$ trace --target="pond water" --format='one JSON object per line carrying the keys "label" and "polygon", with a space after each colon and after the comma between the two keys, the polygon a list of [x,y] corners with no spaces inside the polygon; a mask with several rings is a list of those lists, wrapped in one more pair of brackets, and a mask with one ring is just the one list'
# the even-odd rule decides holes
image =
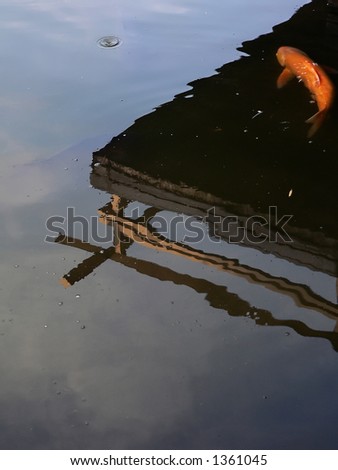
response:
{"label": "pond water", "polygon": [[[334,171],[338,146],[334,132],[335,115],[312,143],[307,140],[303,113],[284,141],[276,138],[290,166],[268,168],[267,160],[278,151],[270,134],[259,161],[253,160],[252,168],[259,167],[265,176],[280,168],[287,173],[282,182],[274,183],[276,201],[298,214],[293,228],[297,243],[248,244],[210,235],[210,221],[204,218],[209,206],[201,196],[194,204],[187,188],[174,198],[166,186],[154,192],[148,181],[139,182],[134,174],[122,181],[120,175],[107,175],[91,169],[92,154],[118,135],[130,137],[133,121],[149,123],[141,118],[178,95],[186,102],[198,86],[186,84],[216,75],[216,69],[250,55],[240,45],[272,31],[273,27],[286,21],[305,3],[293,0],[272,4],[265,0],[246,1],[158,0],[72,0],[0,1],[1,112],[0,209],[1,216],[0,395],[0,449],[150,449],[337,448],[338,385],[337,224]],[[231,195],[231,206],[240,221],[264,208],[259,187],[236,194],[237,179],[228,191],[218,181],[219,170],[216,166],[192,171],[201,184],[201,194],[214,187],[215,204]],[[193,185],[180,172],[180,137],[176,137],[170,168],[150,177],[164,176],[178,186],[180,181]],[[307,174],[322,176],[312,198],[286,205],[296,194]],[[196,243],[185,244],[182,225],[170,223],[178,215],[181,222],[191,216],[203,235]],[[257,137],[266,124],[258,96],[249,115]],[[312,111],[307,91],[295,86],[289,90],[295,107]],[[298,155],[288,154],[288,141],[303,132],[305,141],[297,145],[300,161],[294,168],[299,178],[287,174]],[[142,170],[149,172],[155,167],[147,138],[138,153],[150,159]],[[149,214],[147,241],[136,222],[136,214]],[[121,40],[117,47],[100,47],[99,39],[113,36]],[[267,71],[267,80],[274,84],[280,70],[278,63]],[[265,88],[247,73],[247,80],[253,91]],[[240,107],[235,115],[224,115],[224,120],[239,119],[247,111]],[[119,245],[116,234],[126,238],[134,230],[134,240]],[[96,227],[101,237],[92,232],[99,212],[105,223]],[[69,236],[55,244],[56,227]],[[159,238],[153,217],[162,222]],[[223,148],[213,141],[213,151]],[[317,154],[307,151],[312,144]],[[306,206],[311,204],[312,220]],[[223,129],[215,127],[215,137]],[[104,238],[108,234],[116,244]]]}

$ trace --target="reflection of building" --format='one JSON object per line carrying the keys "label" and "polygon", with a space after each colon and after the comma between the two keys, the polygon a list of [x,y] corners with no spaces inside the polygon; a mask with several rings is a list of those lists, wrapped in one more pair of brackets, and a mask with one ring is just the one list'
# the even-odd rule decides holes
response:
{"label": "reflection of building", "polygon": [[[100,221],[114,226],[114,246],[104,248],[66,236],[61,236],[55,241],[89,252],[90,256],[62,278],[61,283],[67,288],[93,272],[99,266],[108,260],[112,260],[143,274],[160,280],[190,287],[199,293],[203,293],[212,307],[226,310],[231,316],[246,316],[254,320],[258,325],[281,326],[289,327],[303,336],[327,338],[338,350],[338,332],[317,330],[300,321],[291,313],[288,319],[278,319],[269,310],[253,307],[245,300],[228,290],[226,286],[209,281],[207,275],[203,278],[181,273],[150,260],[129,255],[129,248],[136,244],[148,249],[166,253],[209,267],[219,272],[231,275],[292,299],[295,305],[317,312],[337,322],[338,310],[336,304],[316,293],[307,285],[285,278],[275,276],[252,263],[244,264],[237,259],[213,252],[213,242],[203,243],[203,251],[192,244],[181,243],[165,237],[152,226],[152,221],[160,212],[171,213],[171,218],[179,213],[195,216],[196,221],[205,215],[206,204],[187,197],[178,196],[171,192],[141,182],[134,177],[111,170],[108,176],[104,168],[96,167],[90,177],[94,186],[107,191],[115,189],[111,202],[99,210]],[[276,255],[292,262],[325,272],[329,277],[334,267],[333,260],[308,245],[302,246],[297,239],[294,244],[290,244],[290,252],[283,257],[283,245],[276,244]],[[125,211],[131,203],[137,202],[146,208],[141,216],[136,219],[125,215]],[[224,217],[229,215],[222,207],[215,207],[214,217],[219,213]],[[238,245],[238,254],[250,244],[250,236],[247,246]],[[262,250],[261,245],[251,245],[255,249]],[[239,223],[245,220],[243,215]],[[186,187],[187,192],[193,190]],[[228,240],[224,240],[224,248]]]}
{"label": "reflection of building", "polygon": [[[111,202],[99,211],[101,222],[114,225],[115,241],[114,246],[103,248],[69,237],[60,236],[56,242],[66,244],[86,251],[92,255],[62,278],[61,283],[66,287],[70,286],[79,281],[92,272],[100,265],[109,259],[146,275],[160,280],[190,287],[199,293],[203,293],[212,307],[226,310],[231,316],[246,316],[255,321],[257,325],[282,326],[290,328],[304,336],[326,338],[331,342],[334,348],[338,350],[338,333],[334,332],[316,330],[295,318],[278,319],[268,310],[254,307],[234,293],[229,292],[226,286],[213,283],[206,278],[195,277],[177,272],[154,262],[128,255],[128,250],[135,242],[158,252],[166,252],[213,268],[221,273],[227,273],[291,298],[297,306],[316,311],[337,322],[338,317],[337,306],[314,292],[308,286],[285,279],[274,276],[257,267],[242,264],[236,259],[197,249],[192,246],[170,240],[159,233],[151,225],[152,218],[168,205],[174,204],[171,198],[166,202],[165,196],[172,196],[163,190],[157,192],[159,207],[149,206],[145,211],[145,218],[141,217],[142,221],[129,218],[124,215],[124,210],[131,201],[130,195],[144,195],[143,202],[156,199],[155,194],[144,194],[144,186],[140,191],[127,184],[123,175],[126,192],[122,197],[114,195]],[[115,185],[121,191],[121,182],[115,181]],[[97,177],[93,175],[92,182],[98,182]],[[193,210],[196,214],[197,204]],[[136,183],[132,179],[128,183]],[[186,203],[184,198],[180,201]]]}
{"label": "reflection of building", "polygon": [[[150,114],[139,119],[122,134],[116,137],[104,148],[94,154],[91,181],[93,186],[112,195],[112,201],[99,211],[101,221],[114,227],[115,246],[104,248],[67,237],[59,237],[57,242],[71,245],[91,253],[90,257],[62,278],[63,285],[69,286],[82,279],[101,264],[110,259],[148,276],[186,286],[204,294],[211,306],[226,310],[230,315],[250,316],[257,324],[287,326],[303,336],[327,338],[338,351],[338,332],[313,329],[291,312],[287,319],[279,319],[268,309],[254,308],[243,297],[208,279],[182,273],[131,253],[131,248],[139,245],[152,251],[168,253],[211,268],[222,274],[227,274],[291,299],[296,306],[317,312],[337,322],[338,308],[332,298],[327,298],[306,280],[299,281],[292,275],[295,268],[320,272],[332,285],[337,276],[338,226],[335,215],[338,192],[336,178],[338,173],[337,144],[334,138],[334,117],[328,122],[311,144],[307,141],[304,121],[313,111],[305,91],[295,84],[288,94],[276,92],[275,81],[280,70],[273,53],[278,46],[287,43],[301,48],[317,57],[329,55],[323,30],[318,27],[326,24],[324,2],[315,1],[304,7],[288,22],[274,28],[274,32],[244,44],[242,50],[251,55],[221,68],[217,75],[190,83],[192,88]],[[205,229],[221,239],[223,253],[215,252],[212,242],[204,242],[202,246],[180,242],[156,230],[152,224],[153,218],[164,211],[171,217],[179,214],[205,220]],[[280,215],[289,214],[293,216],[285,228],[292,242],[278,235],[278,223],[256,225],[254,221],[267,219],[271,207],[277,207]],[[283,276],[277,276],[264,260],[269,256],[277,262],[285,262],[289,267]],[[146,208],[140,218],[127,217],[126,210],[130,202]],[[236,242],[236,256],[229,256],[235,235],[241,231],[245,234]],[[242,260],[246,249],[254,250],[250,263]],[[226,228],[217,221],[226,219],[232,222]],[[313,28],[317,31],[319,40],[313,41]]]}

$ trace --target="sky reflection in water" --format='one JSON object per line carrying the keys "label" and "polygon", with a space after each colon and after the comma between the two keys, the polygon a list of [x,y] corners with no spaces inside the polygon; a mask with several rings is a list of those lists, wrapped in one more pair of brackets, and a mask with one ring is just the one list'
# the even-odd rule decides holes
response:
{"label": "sky reflection in water", "polygon": [[[246,2],[158,1],[78,1],[1,1],[0,52],[3,63],[0,101],[2,153],[0,166],[1,188],[1,269],[0,362],[2,377],[0,392],[0,448],[308,448],[335,447],[338,378],[336,353],[327,338],[302,336],[290,325],[264,326],[254,319],[253,312],[270,312],[277,320],[297,319],[316,331],[333,332],[334,321],[313,310],[297,306],[291,298],[225,272],[176,257],[160,254],[134,243],[127,254],[136,259],[138,270],[108,259],[83,280],[66,290],[57,281],[88,257],[88,253],[62,244],[44,244],[46,219],[52,214],[64,215],[67,206],[75,207],[78,214],[91,217],[109,201],[109,194],[89,186],[91,154],[141,116],[187,88],[186,82],[215,73],[214,69],[241,56],[236,49],[245,40],[251,39],[290,17],[299,3],[290,0],[272,8],[269,1]],[[287,276],[294,283],[304,283],[329,302],[335,302],[335,278],[252,250],[224,244],[211,246],[215,252],[278,276]],[[155,263],[175,273],[174,281],[163,281],[142,273],[142,260]],[[124,43],[111,51],[97,47],[98,38],[116,34]],[[246,305],[252,316],[245,316]]]}

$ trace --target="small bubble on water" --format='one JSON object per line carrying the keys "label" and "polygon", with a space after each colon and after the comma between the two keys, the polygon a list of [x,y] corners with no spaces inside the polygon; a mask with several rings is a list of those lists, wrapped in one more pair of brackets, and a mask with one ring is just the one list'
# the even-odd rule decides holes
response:
{"label": "small bubble on water", "polygon": [[14,268],[18,268],[19,266],[19,264],[15,264],[14,267]]}
{"label": "small bubble on water", "polygon": [[80,294],[76,294],[75,297],[75,298],[79,299],[77,298],[80,298]]}
{"label": "small bubble on water", "polygon": [[118,37],[114,36],[104,36],[97,41],[97,45],[100,47],[105,48],[112,48],[117,46],[121,44],[121,40]]}
{"label": "small bubble on water", "polygon": [[61,301],[57,303],[59,304],[57,305],[62,306],[63,304],[63,302]]}

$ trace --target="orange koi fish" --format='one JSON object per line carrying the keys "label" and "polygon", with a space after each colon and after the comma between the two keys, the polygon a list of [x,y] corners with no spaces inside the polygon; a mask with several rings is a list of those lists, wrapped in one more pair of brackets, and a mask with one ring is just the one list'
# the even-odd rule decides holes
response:
{"label": "orange koi fish", "polygon": [[322,124],[329,110],[332,106],[334,99],[335,91],[334,86],[327,74],[319,65],[311,60],[305,53],[298,49],[284,46],[279,48],[276,55],[279,62],[284,68],[277,81],[277,87],[280,88],[287,84],[293,77],[297,77],[298,80],[303,82],[309,90],[316,101],[318,106],[318,112],[305,121],[312,125],[307,136],[312,137]]}

